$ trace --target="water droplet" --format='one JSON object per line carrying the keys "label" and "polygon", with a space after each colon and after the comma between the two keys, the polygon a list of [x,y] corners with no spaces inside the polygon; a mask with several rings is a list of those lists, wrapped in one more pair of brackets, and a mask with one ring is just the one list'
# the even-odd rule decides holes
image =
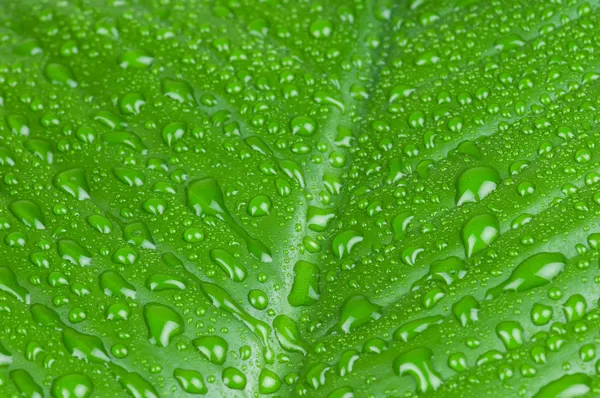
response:
{"label": "water droplet", "polygon": [[250,216],[257,217],[265,216],[270,214],[271,204],[270,198],[264,195],[258,195],[253,198],[248,205],[247,212]]}
{"label": "water droplet", "polygon": [[221,365],[224,363],[227,357],[227,353],[229,346],[226,340],[219,336],[206,336],[194,339],[192,342],[194,346],[198,349],[201,354],[214,364]]}
{"label": "water droplet", "polygon": [[272,258],[270,250],[260,241],[250,236],[248,232],[233,219],[225,206],[221,189],[217,182],[212,178],[204,178],[193,182],[188,186],[187,195],[188,206],[194,210],[197,216],[209,216],[216,217],[226,222],[236,232],[243,237],[247,245],[248,251],[256,258],[263,262],[271,262]]}
{"label": "water droplet", "polygon": [[273,321],[273,325],[277,339],[284,350],[291,352],[298,352],[307,355],[308,344],[301,338],[296,322],[291,318],[285,315],[278,315]]}
{"label": "water droplet", "polygon": [[103,363],[110,362],[110,359],[101,340],[97,337],[92,335],[88,335],[66,326],[63,330],[63,342],[69,354],[77,358],[86,362]]}
{"label": "water droplet", "polygon": [[407,374],[413,376],[417,384],[417,390],[422,393],[425,393],[437,390],[442,384],[442,380],[440,374],[434,369],[432,361],[433,355],[432,351],[428,348],[424,347],[418,347],[403,353],[396,357],[393,364],[393,368],[396,373],[401,376]]}
{"label": "water droplet", "polygon": [[531,312],[531,319],[533,324],[537,326],[545,325],[549,322],[553,315],[553,311],[552,307],[542,304],[538,303],[534,303]]}
{"label": "water droplet", "polygon": [[182,389],[189,394],[198,394],[205,395],[208,391],[204,379],[201,373],[197,371],[178,368],[174,370],[173,375],[179,384]]}
{"label": "water droplet", "polygon": [[145,97],[139,93],[128,93],[121,99],[120,106],[122,113],[129,115],[136,115],[140,114],[142,108],[146,103]]}
{"label": "water droplet", "polygon": [[310,33],[314,38],[319,39],[328,38],[331,34],[333,29],[333,25],[329,20],[320,19],[315,21],[311,24],[309,29]]}
{"label": "water droplet", "polygon": [[265,368],[263,368],[259,375],[258,385],[259,389],[259,393],[264,394],[272,394],[277,392],[281,387],[282,381],[276,373]]}
{"label": "water droplet", "polygon": [[334,254],[336,258],[341,259],[348,257],[351,253],[354,247],[361,242],[364,238],[360,232],[352,230],[348,230],[339,233],[335,236],[332,242],[332,249]]}
{"label": "water droplet", "polygon": [[242,282],[246,278],[247,272],[244,266],[234,257],[230,254],[224,250],[220,249],[212,249],[210,252],[210,256],[213,262],[221,268],[227,275],[230,279],[236,282]]}
{"label": "water droplet", "polygon": [[582,373],[576,373],[574,374],[567,374],[543,386],[534,396],[534,398],[570,397],[581,397],[585,396],[590,392],[592,385],[592,379],[588,376]]}
{"label": "water droplet", "polygon": [[246,387],[247,381],[245,374],[236,368],[228,367],[223,370],[222,374],[222,378],[224,385],[231,389],[242,390]]}
{"label": "water droplet", "polygon": [[478,315],[480,307],[479,303],[473,296],[467,295],[462,298],[453,305],[452,308],[453,313],[462,326],[465,327],[476,322],[478,319]]}
{"label": "water droplet", "polygon": [[394,331],[393,336],[394,340],[402,341],[407,342],[413,339],[418,335],[431,327],[443,323],[444,317],[440,315],[435,315],[413,320],[406,323],[401,326]]}
{"label": "water droplet", "polygon": [[186,82],[181,80],[167,79],[163,79],[161,83],[162,91],[164,95],[180,103],[186,103],[192,106],[195,102],[195,99],[192,87]]}
{"label": "water droplet", "polygon": [[29,136],[30,132],[30,128],[27,120],[24,116],[20,115],[7,115],[6,120],[7,124],[12,134],[25,137]]}
{"label": "water droplet", "polygon": [[523,334],[524,330],[520,323],[515,321],[504,321],[496,324],[496,333],[500,338],[504,344],[507,350],[512,350],[520,348],[523,344]]}
{"label": "water droplet", "polygon": [[90,190],[85,177],[85,171],[81,168],[74,168],[61,172],[55,176],[54,181],[55,186],[64,192],[79,200],[90,199]]}
{"label": "water droplet", "polygon": [[44,395],[44,389],[35,382],[30,374],[26,370],[20,369],[10,370],[9,376],[16,386],[19,392],[22,397],[33,398],[42,398]]}
{"label": "water droplet", "polygon": [[136,294],[135,287],[124,279],[120,274],[113,270],[106,270],[100,274],[99,279],[99,285],[102,291],[108,296],[116,297],[135,298]]}
{"label": "water droplet", "polygon": [[183,333],[184,331],[184,324],[183,320],[179,314],[169,307],[158,303],[147,303],[144,308],[144,318],[149,331],[149,337],[150,343],[163,347],[166,347],[173,338]]}
{"label": "water droplet", "polygon": [[294,307],[314,305],[320,296],[320,290],[319,286],[320,282],[320,270],[317,265],[300,259],[294,266],[294,277],[292,287],[289,295],[288,296],[288,302]]}
{"label": "water droplet", "polygon": [[34,202],[29,200],[18,200],[13,202],[9,205],[9,209],[14,216],[18,219],[24,224],[29,227],[33,227],[36,229],[41,230],[45,229],[45,220],[42,212],[40,207]]}
{"label": "water droplet", "polygon": [[307,227],[312,230],[316,232],[322,232],[326,230],[331,222],[335,216],[335,212],[331,209],[326,209],[318,208],[313,206],[309,206],[307,212]]}
{"label": "water droplet", "polygon": [[587,304],[585,299],[582,295],[578,294],[574,294],[563,304],[563,309],[567,322],[573,322],[578,321],[584,318],[586,314],[587,308]]}
{"label": "water droplet", "polygon": [[26,289],[19,285],[16,276],[12,270],[6,267],[0,267],[0,290],[13,296],[20,301],[24,303],[29,304],[29,300],[30,298],[29,293]]}
{"label": "water droplet", "polygon": [[123,54],[119,59],[119,64],[121,68],[126,69],[130,68],[135,69],[145,69],[151,66],[155,58],[142,51],[138,50],[132,50]]}
{"label": "water droplet", "polygon": [[46,162],[49,164],[53,163],[54,156],[52,144],[49,140],[41,139],[30,138],[23,144],[28,151],[41,160]]}
{"label": "water droplet", "polygon": [[376,304],[371,303],[364,295],[356,294],[347,298],[342,305],[340,319],[337,324],[330,329],[330,333],[335,332],[351,333],[352,332],[361,326],[366,324],[381,317],[382,307]]}
{"label": "water droplet", "polygon": [[125,240],[129,243],[139,248],[149,249],[152,250],[156,249],[156,245],[152,236],[146,225],[140,222],[135,222],[125,226],[123,229],[123,235]]}
{"label": "water droplet", "polygon": [[487,298],[493,298],[507,291],[523,292],[549,283],[559,274],[563,271],[567,261],[563,254],[555,252],[543,252],[532,255],[515,268],[510,277],[505,281],[499,285],[489,290],[486,294]]}
{"label": "water droplet", "polygon": [[130,187],[139,187],[145,184],[145,175],[141,172],[137,170],[132,169],[123,167],[117,167],[113,169],[113,173],[118,180]]}
{"label": "water droplet", "polygon": [[500,177],[498,173],[494,168],[487,166],[481,166],[468,169],[462,173],[458,180],[457,189],[457,205],[459,206],[465,203],[472,202],[476,202],[482,200],[495,190],[500,181]]}
{"label": "water droplet", "polygon": [[174,122],[169,124],[164,127],[162,133],[162,137],[164,142],[167,146],[172,147],[174,143],[178,142],[183,138],[186,133],[186,127],[185,123],[181,122]]}
{"label": "water droplet", "polygon": [[93,385],[91,380],[87,375],[79,373],[70,373],[57,378],[53,381],[51,390],[53,397],[62,398],[85,398],[91,396],[93,389]]}
{"label": "water droplet", "polygon": [[74,75],[70,69],[63,65],[56,63],[50,63],[46,65],[44,71],[45,75],[51,83],[55,84],[64,85],[74,88],[78,85]]}
{"label": "water droplet", "polygon": [[177,276],[165,274],[157,273],[158,274],[153,274],[147,278],[146,283],[146,287],[151,291],[179,290],[185,290],[186,287],[185,280]]}
{"label": "water droplet", "polygon": [[316,122],[311,117],[305,116],[299,116],[292,119],[291,124],[292,133],[303,136],[309,136],[313,135],[316,129]]}
{"label": "water droplet", "polygon": [[488,247],[498,238],[500,229],[497,218],[491,214],[482,214],[473,217],[465,224],[462,230],[462,238],[465,248],[466,256],[470,258],[484,250]]}
{"label": "water droplet", "polygon": [[85,248],[75,241],[68,239],[63,239],[58,242],[57,246],[59,255],[62,259],[66,260],[75,265],[85,266],[89,266],[92,261],[92,256],[90,252]]}
{"label": "water droplet", "polygon": [[239,306],[225,290],[214,284],[210,283],[202,283],[201,287],[203,292],[215,307],[223,310],[231,314],[246,325],[246,327],[258,337],[264,348],[264,353],[265,359],[269,364],[273,359],[273,354],[269,345],[268,336],[270,332],[269,326],[265,323],[255,318],[249,314],[240,306]]}

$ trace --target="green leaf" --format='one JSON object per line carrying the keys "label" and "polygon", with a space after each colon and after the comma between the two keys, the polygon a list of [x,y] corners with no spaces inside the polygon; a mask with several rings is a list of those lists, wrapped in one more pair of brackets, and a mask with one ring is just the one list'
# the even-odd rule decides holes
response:
{"label": "green leaf", "polygon": [[10,397],[182,397],[187,395],[309,397],[572,397],[600,395],[598,264],[600,208],[599,139],[600,15],[598,1],[364,0],[283,1],[235,0],[22,0],[0,2],[0,268],[0,395]]}

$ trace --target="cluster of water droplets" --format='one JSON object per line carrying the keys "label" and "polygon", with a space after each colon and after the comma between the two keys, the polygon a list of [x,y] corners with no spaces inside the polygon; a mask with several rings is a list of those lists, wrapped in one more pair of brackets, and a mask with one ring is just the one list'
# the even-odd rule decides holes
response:
{"label": "cluster of water droplets", "polygon": [[125,0],[110,0],[97,11],[83,3],[26,1],[2,4],[0,80],[0,172],[0,253],[0,390],[11,396],[89,397],[128,394],[134,397],[272,395],[277,396],[395,396],[428,393],[439,396],[580,396],[600,393],[595,334],[600,326],[597,297],[600,202],[597,135],[597,5],[580,2],[526,4],[470,1],[408,2],[198,2],[194,0],[142,4]]}

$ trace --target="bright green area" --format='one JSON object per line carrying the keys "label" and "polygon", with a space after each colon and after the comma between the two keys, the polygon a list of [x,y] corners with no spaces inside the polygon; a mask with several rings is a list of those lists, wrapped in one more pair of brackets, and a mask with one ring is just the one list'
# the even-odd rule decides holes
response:
{"label": "bright green area", "polygon": [[0,0],[0,397],[294,397],[600,397],[599,358],[600,138],[600,7],[596,1],[373,0]]}

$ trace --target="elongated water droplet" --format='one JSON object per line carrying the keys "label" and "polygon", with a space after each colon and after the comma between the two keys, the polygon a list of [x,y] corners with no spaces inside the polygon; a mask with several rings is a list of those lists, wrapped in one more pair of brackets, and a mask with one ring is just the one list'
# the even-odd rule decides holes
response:
{"label": "elongated water droplet", "polygon": [[515,268],[510,277],[505,281],[499,285],[489,290],[486,295],[487,298],[493,298],[507,291],[523,292],[549,283],[559,274],[563,271],[567,261],[563,254],[556,252],[543,252],[532,255]]}
{"label": "elongated water droplet", "polygon": [[12,354],[0,343],[0,368],[2,368],[8,366],[12,364],[13,360]]}
{"label": "elongated water droplet", "polygon": [[76,88],[78,84],[76,80],[74,75],[70,69],[63,65],[56,63],[50,63],[46,65],[44,71],[45,75],[51,83],[61,85],[66,85],[72,88]]}
{"label": "elongated water droplet", "polygon": [[187,192],[187,196],[188,206],[195,212],[197,216],[211,216],[216,217],[228,223],[229,226],[243,238],[251,255],[262,262],[272,262],[272,256],[269,248],[265,246],[262,242],[254,238],[232,218],[224,203],[223,196],[220,186],[215,179],[209,177],[192,182],[188,187]]}
{"label": "elongated water droplet", "polygon": [[145,184],[145,175],[141,172],[137,170],[132,169],[123,167],[117,167],[113,169],[113,173],[116,178],[124,184],[130,187],[139,187]]}
{"label": "elongated water droplet", "polygon": [[54,156],[52,144],[50,141],[43,139],[38,139],[30,138],[23,144],[28,151],[41,160],[49,164],[53,163]]}
{"label": "elongated water droplet", "polygon": [[123,229],[123,235],[125,240],[129,243],[139,248],[149,249],[152,250],[156,249],[156,245],[149,230],[145,224],[141,222],[136,222],[126,225]]}
{"label": "elongated water droplet", "polygon": [[60,173],[55,176],[54,181],[55,186],[64,192],[79,200],[90,199],[89,188],[85,176],[85,171],[81,168],[75,168],[73,169],[67,170]]}
{"label": "elongated water droplet", "polygon": [[20,369],[15,370],[11,370],[9,374],[10,378],[16,386],[19,392],[22,397],[31,398],[44,398],[44,391],[40,385],[36,383],[30,374],[26,370]]}
{"label": "elongated water droplet", "polygon": [[19,285],[17,278],[13,271],[9,268],[5,267],[0,267],[0,290],[13,296],[20,301],[24,303],[29,304],[29,293],[26,289]]}
{"label": "elongated water droplet", "polygon": [[289,295],[288,296],[288,301],[293,307],[308,306],[316,303],[320,295],[320,270],[317,265],[300,259],[294,266],[294,277],[292,287]]}
{"label": "elongated water droplet", "polygon": [[159,398],[159,395],[155,388],[145,379],[139,374],[135,372],[129,372],[122,368],[114,366],[113,367],[116,371],[118,380],[121,385],[129,394],[132,398]]}
{"label": "elongated water droplet", "polygon": [[13,202],[9,205],[9,209],[13,215],[28,227],[32,227],[36,229],[41,230],[45,229],[45,221],[44,216],[41,209],[35,202],[28,200],[18,200]]}
{"label": "elongated water droplet", "polygon": [[95,336],[82,333],[72,328],[66,327],[63,331],[63,342],[69,354],[77,358],[86,362],[102,363],[109,362],[110,359],[100,338]]}
{"label": "elongated water droplet", "polygon": [[543,386],[534,396],[534,398],[544,398],[567,397],[572,398],[585,396],[590,392],[592,385],[592,380],[589,376],[582,373],[571,374],[565,375]]}
{"label": "elongated water droplet", "polygon": [[179,314],[169,307],[158,303],[148,303],[144,308],[144,318],[149,331],[149,339],[151,343],[165,348],[173,338],[183,333],[184,331],[184,324],[183,320]]}
{"label": "elongated water droplet", "polygon": [[128,132],[110,132],[104,134],[102,138],[107,144],[116,145],[124,145],[131,148],[140,153],[146,153],[146,146],[139,137],[132,133]]}
{"label": "elongated water droplet", "polygon": [[247,272],[244,266],[234,257],[226,251],[221,249],[212,249],[210,252],[210,257],[214,263],[220,267],[227,275],[230,279],[236,282],[242,282],[246,278]]}
{"label": "elongated water droplet", "polygon": [[75,265],[85,266],[89,266],[92,261],[92,256],[90,252],[85,248],[75,241],[68,239],[63,239],[58,242],[57,246],[59,254],[61,258],[70,262]]}
{"label": "elongated water droplet", "polygon": [[273,325],[277,339],[282,347],[287,351],[292,352],[299,352],[306,356],[308,345],[301,337],[295,321],[291,318],[285,315],[278,315],[273,321]]}
{"label": "elongated water droplet", "polygon": [[29,124],[27,120],[24,116],[20,115],[7,115],[6,120],[9,130],[15,135],[27,137],[30,133],[30,129]]}
{"label": "elongated water droplet", "polygon": [[273,354],[268,340],[268,336],[270,332],[270,327],[265,323],[255,318],[249,314],[240,306],[232,298],[225,290],[214,284],[210,283],[202,283],[201,287],[203,292],[216,308],[226,311],[245,324],[247,328],[257,336],[263,345],[265,360],[270,364],[273,360]]}
{"label": "elongated water droplet", "polygon": [[146,102],[145,98],[142,94],[138,93],[127,93],[121,100],[120,104],[121,112],[128,115],[136,115],[140,114],[142,108]]}
{"label": "elongated water droplet", "polygon": [[428,273],[422,278],[414,283],[411,290],[417,290],[427,283],[427,281],[438,281],[450,286],[454,284],[458,280],[462,279],[467,273],[465,262],[460,258],[452,256],[441,260],[434,261],[431,265]]}
{"label": "elongated water droplet", "polygon": [[308,228],[316,232],[322,232],[326,230],[331,222],[335,216],[335,212],[331,209],[326,209],[318,208],[313,206],[309,206],[307,212],[307,224]]}
{"label": "elongated water droplet", "polygon": [[138,50],[132,50],[123,54],[119,59],[119,64],[121,68],[126,69],[130,68],[135,69],[145,69],[151,66],[154,60],[154,58],[148,54],[142,51]]}
{"label": "elongated water droplet", "polygon": [[165,274],[153,274],[147,278],[146,283],[146,287],[151,291],[179,290],[185,290],[186,286],[184,279],[177,276]]}
{"label": "elongated water droplet", "polygon": [[134,286],[125,280],[120,274],[113,270],[107,270],[100,274],[99,279],[99,285],[101,289],[107,296],[116,297],[135,298],[136,294],[136,290]]}
{"label": "elongated water droplet", "polygon": [[392,337],[396,340],[407,342],[411,340],[431,327],[443,323],[444,317],[440,315],[435,315],[414,320],[404,324],[395,330]]}
{"label": "elongated water droplet", "polygon": [[99,232],[105,234],[109,234],[112,230],[112,224],[106,217],[99,215],[92,215],[87,218],[87,222],[95,229]]}

